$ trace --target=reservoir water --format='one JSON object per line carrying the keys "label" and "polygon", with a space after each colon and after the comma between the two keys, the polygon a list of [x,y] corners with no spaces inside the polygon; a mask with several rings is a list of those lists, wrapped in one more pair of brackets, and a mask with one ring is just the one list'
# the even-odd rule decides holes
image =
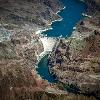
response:
{"label": "reservoir water", "polygon": [[83,18],[82,15],[82,13],[86,12],[86,8],[87,6],[82,2],[78,0],[60,0],[64,5],[66,8],[60,12],[58,14],[64,19],[62,21],[58,21],[53,23],[52,26],[52,30],[50,30],[43,32],[43,34],[47,34],[48,37],[57,37],[62,35],[63,37],[70,36],[73,30],[73,28],[76,24],[77,22]]}
{"label": "reservoir water", "polygon": [[[84,17],[82,17],[82,13],[85,13],[87,8],[86,9],[86,5],[82,2],[81,2],[78,0],[60,0],[64,5],[64,6],[67,8],[58,13],[63,19],[62,21],[57,21],[52,24],[52,28],[54,29],[50,30],[49,30],[45,32],[43,32],[43,34],[47,34],[48,37],[57,37],[62,35],[63,37],[70,36],[73,30],[73,28],[79,20],[80,20]],[[54,83],[56,82],[55,79],[56,78],[49,73],[49,69],[47,63],[47,59],[48,55],[47,55],[43,58],[42,58],[38,65],[37,71],[42,78],[49,81],[49,82]]]}

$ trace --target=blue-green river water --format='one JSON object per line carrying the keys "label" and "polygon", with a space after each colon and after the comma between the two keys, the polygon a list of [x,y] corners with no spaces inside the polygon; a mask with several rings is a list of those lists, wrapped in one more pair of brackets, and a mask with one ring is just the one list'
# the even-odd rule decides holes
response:
{"label": "blue-green river water", "polygon": [[[85,13],[87,8],[85,4],[84,3],[79,1],[80,0],[60,0],[64,5],[66,8],[60,12],[58,14],[64,19],[61,21],[57,21],[52,24],[52,28],[54,29],[50,30],[49,30],[43,33],[43,34],[47,34],[48,37],[58,37],[62,35],[63,37],[70,36],[72,34],[73,28],[77,23],[79,21],[83,18],[82,15],[82,13]],[[40,76],[44,79],[48,80],[49,82],[54,83],[56,82],[55,79],[56,78],[49,73],[49,69],[47,63],[47,56],[48,58],[47,54],[44,58],[42,58],[38,65],[37,71]]]}

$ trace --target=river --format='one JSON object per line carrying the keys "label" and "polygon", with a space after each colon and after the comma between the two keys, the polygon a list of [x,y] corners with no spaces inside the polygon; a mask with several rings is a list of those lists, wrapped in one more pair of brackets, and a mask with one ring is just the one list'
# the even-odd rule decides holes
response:
{"label": "river", "polygon": [[[73,26],[74,28],[75,26],[79,20],[80,20],[84,17],[82,17],[82,13],[85,13],[86,11],[86,5],[82,2],[81,2],[78,0],[60,0],[64,5],[66,8],[60,12],[58,14],[64,19],[61,21],[57,21],[52,24],[52,28],[54,29],[50,30],[49,30],[45,32],[43,32],[43,34],[47,34],[48,37],[58,37],[62,35],[64,37],[66,37],[67,35],[67,37],[71,35],[73,30]],[[37,71],[40,76],[44,79],[47,80],[52,83],[56,83],[58,81],[55,81],[55,77],[53,76],[49,73],[49,69],[47,64],[47,60],[48,56],[47,54],[46,56],[42,58],[38,65]]]}
{"label": "river", "polygon": [[58,21],[53,23],[52,26],[52,30],[50,30],[43,32],[43,34],[47,34],[48,37],[57,37],[62,35],[63,37],[70,36],[73,30],[73,28],[77,23],[77,22],[83,18],[82,13],[86,12],[86,7],[87,7],[84,3],[79,1],[80,0],[60,0],[64,5],[66,8],[60,12],[58,14],[64,19],[62,21]]}

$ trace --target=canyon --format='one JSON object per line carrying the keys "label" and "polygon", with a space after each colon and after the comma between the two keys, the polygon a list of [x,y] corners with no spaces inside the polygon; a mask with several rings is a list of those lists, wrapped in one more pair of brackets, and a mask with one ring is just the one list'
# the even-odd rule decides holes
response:
{"label": "canyon", "polygon": [[[71,93],[62,89],[59,89],[63,86],[58,86],[58,84],[54,84],[50,83],[46,80],[42,79],[40,75],[39,76],[36,70],[36,65],[38,61],[38,58],[44,50],[43,45],[40,34],[36,34],[38,30],[43,30],[51,28],[52,21],[59,20],[62,18],[56,13],[64,7],[62,3],[57,0],[0,0],[0,100],[95,100],[97,99],[93,96],[87,96],[83,94],[77,94]],[[95,79],[92,83],[97,83],[99,82],[98,78],[99,68],[98,61],[99,51],[100,51],[98,46],[99,44],[99,35],[96,29],[99,29],[97,25],[95,31],[94,40],[91,35],[91,37],[84,38],[87,43],[86,44],[87,47],[92,40],[96,43],[92,44],[93,43],[90,44],[98,50],[94,53],[92,53],[86,49],[84,47],[84,52],[80,52],[82,56],[86,50],[86,58],[88,53],[92,55],[93,54],[93,57],[95,57],[95,59],[85,59],[91,61],[95,64],[89,69],[93,70],[90,76],[91,78],[89,81],[90,83],[91,79],[95,77]],[[65,43],[66,46],[68,44],[64,42],[68,40],[62,40],[64,41],[60,41],[61,45]],[[94,9],[97,11],[97,16],[99,11],[99,6],[96,6],[98,7]],[[52,71],[52,68],[53,68],[57,69],[53,66],[50,70],[53,74],[55,70]],[[50,57],[51,62],[52,58],[56,58],[54,56],[52,57],[53,52]],[[95,87],[92,89],[97,89],[97,92],[99,88]],[[81,30],[80,24],[79,27],[78,31]],[[78,36],[83,33],[78,32]],[[91,71],[90,72],[89,70],[88,73],[86,71],[87,76]],[[93,25],[98,24],[98,20],[97,23],[93,24]],[[83,70],[88,70],[88,67],[85,69]],[[99,86],[99,84],[93,84],[95,85]],[[74,40],[71,42],[73,45]],[[83,88],[80,90],[85,91]],[[96,68],[94,67],[95,65],[96,63]],[[59,76],[55,73],[57,77]],[[93,1],[91,0],[91,2],[95,2]],[[88,6],[91,7],[91,5]],[[91,20],[94,21],[94,20],[96,19]],[[69,40],[71,39],[70,37]],[[76,39],[75,42],[77,41]],[[61,49],[64,50],[66,49]],[[92,61],[95,60],[94,62]],[[62,81],[64,80],[59,80]]]}

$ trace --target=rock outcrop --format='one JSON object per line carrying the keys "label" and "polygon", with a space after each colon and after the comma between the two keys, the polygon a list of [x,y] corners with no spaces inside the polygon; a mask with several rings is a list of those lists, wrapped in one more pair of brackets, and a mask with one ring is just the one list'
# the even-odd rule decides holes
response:
{"label": "rock outcrop", "polygon": [[60,16],[55,13],[63,7],[58,0],[53,1],[51,0],[0,0],[0,12],[1,12],[0,14],[1,22],[6,24],[10,24],[5,26],[10,28],[14,26],[11,25],[15,24],[15,28],[16,27],[20,28],[26,25],[29,25],[29,28],[33,28],[31,29],[35,30],[37,25],[38,27],[42,28],[41,27],[43,28],[46,27],[50,24],[51,24],[51,22],[60,18]]}
{"label": "rock outcrop", "polygon": [[37,74],[35,70],[35,66],[37,61],[37,55],[39,55],[43,50],[43,45],[40,40],[38,35],[34,33],[39,29],[44,28],[42,29],[49,27],[52,21],[56,20],[60,18],[60,16],[56,14],[58,10],[59,10],[63,7],[61,3],[59,1],[55,0],[0,0],[0,100],[95,100],[95,96],[94,98],[93,96],[89,97],[83,95],[79,95],[71,94],[61,90],[56,86],[51,84],[44,80]]}
{"label": "rock outcrop", "polygon": [[[38,34],[37,36],[35,33],[38,29],[48,27],[51,22],[56,19],[60,18],[56,13],[57,11],[61,9],[60,3],[58,1],[46,0],[0,0],[0,100],[28,100],[26,99],[35,100],[39,100],[38,97],[39,96],[41,92],[40,91],[44,92],[47,87],[51,85],[47,82],[41,79],[41,77],[36,73],[35,69],[37,61],[37,55],[39,55],[42,51],[43,53],[43,45]],[[57,5],[55,9],[54,10],[55,4]]]}
{"label": "rock outcrop", "polygon": [[68,88],[68,86],[72,87],[73,88],[69,90],[72,92],[75,92],[88,94],[95,95],[95,96],[100,98],[100,22],[100,14],[99,10],[94,9],[97,11],[96,13],[92,15],[93,12],[89,13],[90,15],[91,13],[91,18],[87,18],[77,24],[77,28],[73,33],[71,37],[67,39],[61,39],[58,44],[56,49],[52,52],[49,58],[49,65],[51,74],[52,74],[56,75],[57,79],[61,82]]}

